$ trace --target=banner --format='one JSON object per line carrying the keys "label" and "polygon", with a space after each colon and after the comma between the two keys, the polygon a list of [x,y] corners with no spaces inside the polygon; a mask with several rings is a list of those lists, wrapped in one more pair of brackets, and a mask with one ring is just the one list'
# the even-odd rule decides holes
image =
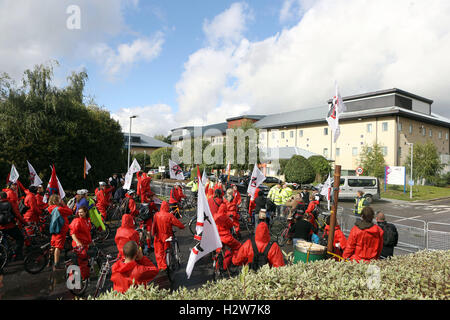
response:
{"label": "banner", "polygon": [[33,186],[38,186],[42,184],[43,183],[42,181],[31,164],[27,161],[28,166],[30,175],[30,185]]}
{"label": "banner", "polygon": [[251,178],[248,185],[247,194],[248,192],[251,196],[253,200],[254,198],[256,189],[266,178],[263,173],[259,170],[256,164],[255,163]]}
{"label": "banner", "polygon": [[205,193],[205,188],[203,184],[199,183],[198,196],[197,217],[196,234],[194,238],[198,243],[192,248],[186,268],[187,279],[189,279],[195,264],[197,261],[209,253],[223,246],[214,220],[209,207]]}
{"label": "banner", "polygon": [[9,176],[9,181],[15,183],[17,183],[18,177],[19,179],[19,174],[17,170],[14,165],[15,164],[12,164]]}
{"label": "banner", "polygon": [[170,179],[183,180],[184,180],[184,177],[183,172],[180,166],[170,159],[169,158],[169,163]]}

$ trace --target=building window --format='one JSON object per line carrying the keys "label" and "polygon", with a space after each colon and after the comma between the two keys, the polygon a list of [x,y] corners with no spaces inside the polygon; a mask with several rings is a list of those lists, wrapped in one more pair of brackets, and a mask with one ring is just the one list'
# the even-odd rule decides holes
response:
{"label": "building window", "polygon": [[372,151],[372,147],[368,147],[367,150],[368,153],[371,153]]}
{"label": "building window", "polygon": [[429,129],[429,136],[432,137],[432,129]]}
{"label": "building window", "polygon": [[372,132],[372,124],[367,124],[367,132],[370,133]]}
{"label": "building window", "polygon": [[323,151],[323,156],[327,158],[328,158],[328,148],[324,148]]}
{"label": "building window", "polygon": [[285,133],[283,132],[281,132],[281,138],[284,139],[285,137]]}
{"label": "building window", "polygon": [[411,135],[413,131],[413,127],[410,123],[409,128],[409,132]]}
{"label": "building window", "polygon": [[399,132],[402,131],[402,124],[400,121],[398,124],[398,130]]}
{"label": "building window", "polygon": [[422,135],[425,136],[426,136],[426,128],[424,127],[422,127]]}
{"label": "building window", "polygon": [[442,131],[440,131],[438,135],[440,140],[441,138],[442,140]]}
{"label": "building window", "polygon": [[388,132],[388,122],[383,122],[382,125],[382,131],[386,132],[387,130]]}
{"label": "building window", "polygon": [[352,150],[352,156],[357,156],[358,154],[358,148],[357,147],[353,147]]}
{"label": "building window", "polygon": [[290,138],[294,138],[294,131],[290,131]]}
{"label": "building window", "polygon": [[340,156],[340,148],[336,148],[336,156]]}
{"label": "building window", "polygon": [[303,130],[300,130],[299,132],[299,136],[302,137],[303,137]]}
{"label": "building window", "polygon": [[328,135],[328,128],[324,128],[324,135]]}
{"label": "building window", "polygon": [[381,147],[382,152],[383,156],[387,156],[387,147]]}
{"label": "building window", "polygon": [[446,140],[450,139],[449,138],[449,134],[447,132],[446,134]]}

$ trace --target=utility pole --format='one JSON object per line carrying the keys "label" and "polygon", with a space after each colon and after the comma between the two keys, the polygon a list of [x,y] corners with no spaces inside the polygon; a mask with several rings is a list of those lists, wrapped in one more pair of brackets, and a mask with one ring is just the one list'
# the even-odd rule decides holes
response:
{"label": "utility pole", "polygon": [[130,164],[130,158],[131,142],[131,131],[132,119],[138,117],[135,115],[129,117],[130,121],[129,131],[128,148],[128,156],[127,171],[129,170]]}

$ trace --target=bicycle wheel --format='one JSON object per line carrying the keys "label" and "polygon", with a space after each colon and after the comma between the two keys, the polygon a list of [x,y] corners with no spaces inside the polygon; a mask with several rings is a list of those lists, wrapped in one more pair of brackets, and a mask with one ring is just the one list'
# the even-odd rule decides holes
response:
{"label": "bicycle wheel", "polygon": [[108,224],[104,224],[105,228],[105,230],[96,228],[94,232],[95,232],[94,239],[95,242],[99,242],[99,243],[104,241],[107,240],[111,232],[110,226]]}
{"label": "bicycle wheel", "polygon": [[108,271],[105,263],[102,267],[100,273],[100,275],[97,282],[95,291],[93,297],[96,298],[97,298],[99,294],[102,290],[103,288],[107,277]]}
{"label": "bicycle wheel", "polygon": [[288,228],[287,228],[283,230],[282,231],[279,235],[278,234],[277,241],[278,245],[281,247],[283,247],[286,243],[288,239]]}
{"label": "bicycle wheel", "polygon": [[83,296],[87,290],[87,289],[89,285],[89,278],[85,278],[87,279],[81,280],[81,288],[79,289],[70,289],[69,291],[74,295],[78,297]]}
{"label": "bicycle wheel", "polygon": [[36,250],[31,252],[25,257],[24,262],[24,268],[27,272],[31,274],[35,274],[39,273],[47,266],[48,262],[48,255],[45,251],[41,250]]}
{"label": "bicycle wheel", "polygon": [[218,253],[220,254],[216,254],[216,255],[213,259],[213,281],[217,281],[225,278],[225,271],[223,268],[223,262],[224,258],[222,252]]}
{"label": "bicycle wheel", "polygon": [[189,228],[190,232],[194,235],[196,234],[196,226],[197,222],[197,218],[196,216],[192,218],[189,222]]}
{"label": "bicycle wheel", "polygon": [[2,269],[6,266],[8,258],[7,250],[5,246],[1,244],[0,245],[0,270],[4,270]]}
{"label": "bicycle wheel", "polygon": [[173,260],[175,260],[173,254],[173,250],[174,249],[170,248],[166,251],[166,264],[167,266],[166,271],[170,282],[173,282],[175,274],[175,271],[173,267]]}

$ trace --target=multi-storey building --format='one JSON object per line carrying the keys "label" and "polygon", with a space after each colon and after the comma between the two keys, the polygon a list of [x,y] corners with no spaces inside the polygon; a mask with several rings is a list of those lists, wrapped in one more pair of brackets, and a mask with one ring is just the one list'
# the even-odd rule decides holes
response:
{"label": "multi-storey building", "polygon": [[[227,119],[227,122],[203,127],[197,127],[197,132],[205,132],[209,129],[216,128],[215,134],[209,134],[207,138],[213,143],[222,143],[226,133],[226,128],[232,127],[231,123],[246,119],[252,121],[259,130],[259,147],[271,154],[278,150],[283,151],[277,154],[288,155],[306,153],[322,155],[337,164],[341,165],[343,174],[353,174],[360,163],[360,155],[364,144],[371,146],[376,143],[381,145],[387,165],[394,166],[404,165],[412,144],[423,143],[432,140],[441,156],[441,160],[448,172],[450,145],[450,120],[431,111],[432,100],[395,88],[391,89],[350,96],[342,98],[348,110],[340,117],[340,136],[336,143],[333,142],[333,135],[326,120],[331,101],[319,107],[261,116],[243,116]],[[174,129],[173,135],[174,145],[179,144],[179,139],[190,139],[192,127],[185,129],[184,134],[176,134],[181,129]]]}

